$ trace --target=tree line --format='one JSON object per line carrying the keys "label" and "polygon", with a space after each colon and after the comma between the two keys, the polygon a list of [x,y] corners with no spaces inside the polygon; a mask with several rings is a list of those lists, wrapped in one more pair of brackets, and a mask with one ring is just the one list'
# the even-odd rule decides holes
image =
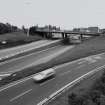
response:
{"label": "tree line", "polygon": [[5,23],[4,25],[4,23],[0,23],[0,34],[11,33],[9,32],[14,32],[18,30],[18,27],[10,24],[9,23]]}

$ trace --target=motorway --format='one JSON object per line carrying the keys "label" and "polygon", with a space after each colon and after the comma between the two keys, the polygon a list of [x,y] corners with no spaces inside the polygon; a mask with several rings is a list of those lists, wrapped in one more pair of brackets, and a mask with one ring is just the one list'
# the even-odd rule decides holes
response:
{"label": "motorway", "polygon": [[47,62],[57,56],[63,53],[68,50],[72,49],[74,46],[68,46],[56,45],[58,46],[51,47],[47,49],[40,51],[34,53],[33,51],[32,53],[16,58],[14,58],[10,60],[0,63],[0,74],[2,75],[9,74],[14,72],[19,71],[26,68],[30,67],[34,65],[34,66],[39,64]]}
{"label": "motorway", "polygon": [[17,82],[17,81],[12,84],[9,85],[1,89],[0,90],[0,105],[38,105],[40,102],[54,94],[54,93],[69,83],[91,71],[95,69],[97,69],[102,66],[105,65],[105,53],[101,54],[84,58],[73,62],[64,64],[56,67],[52,67],[55,69],[56,73],[56,74],[55,78],[50,79],[42,83],[35,83],[32,78],[33,77],[28,77],[21,80]]}
{"label": "motorway", "polygon": [[47,40],[42,40],[40,41],[32,42],[32,43],[19,46],[5,49],[1,50],[0,51],[0,60],[6,59],[13,56],[26,52],[37,49],[38,48],[49,45],[53,43],[59,42],[57,41],[59,40],[53,41],[49,40],[51,41]]}

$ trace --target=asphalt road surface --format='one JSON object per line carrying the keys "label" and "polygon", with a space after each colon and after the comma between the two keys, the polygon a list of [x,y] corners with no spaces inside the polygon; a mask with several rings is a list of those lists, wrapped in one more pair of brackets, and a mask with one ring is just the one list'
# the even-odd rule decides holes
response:
{"label": "asphalt road surface", "polygon": [[19,46],[11,48],[7,48],[7,49],[0,50],[0,60],[10,57],[14,56],[14,55],[18,54],[29,51],[34,49],[39,48],[43,46],[45,46],[56,42],[59,40],[53,41],[49,40],[51,41],[47,40],[42,40],[40,41],[34,42],[32,43]]}
{"label": "asphalt road surface", "polygon": [[28,67],[30,67],[34,65],[34,66],[38,64],[44,63],[61,54],[68,50],[73,48],[75,46],[65,46],[60,45],[46,49],[45,50],[34,53],[31,53],[27,55],[20,57],[12,59],[11,60],[0,63],[0,74],[7,74],[11,73],[24,69]]}
{"label": "asphalt road surface", "polygon": [[55,78],[50,79],[45,81],[46,82],[40,83],[35,83],[32,77],[27,78],[23,79],[20,81],[13,84],[7,86],[7,87],[0,89],[0,105],[36,105],[40,102],[46,98],[50,96],[55,92],[62,88],[64,86],[73,81],[79,77],[95,69],[104,65],[105,65],[105,54],[101,54],[101,55],[94,56],[81,59],[71,63],[64,64],[60,66],[54,67],[56,74]]}

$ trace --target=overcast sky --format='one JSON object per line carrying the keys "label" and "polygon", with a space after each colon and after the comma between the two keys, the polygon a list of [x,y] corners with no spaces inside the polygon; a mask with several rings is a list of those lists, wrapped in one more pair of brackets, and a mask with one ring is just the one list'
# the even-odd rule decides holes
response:
{"label": "overcast sky", "polygon": [[0,0],[0,22],[4,22],[4,23],[8,22],[12,24],[16,25],[20,27],[23,25],[28,26],[39,24],[39,25],[43,25],[50,24],[60,26],[63,28],[67,29],[71,29],[74,27],[83,27],[94,26],[98,26],[102,28],[105,28],[105,0]]}

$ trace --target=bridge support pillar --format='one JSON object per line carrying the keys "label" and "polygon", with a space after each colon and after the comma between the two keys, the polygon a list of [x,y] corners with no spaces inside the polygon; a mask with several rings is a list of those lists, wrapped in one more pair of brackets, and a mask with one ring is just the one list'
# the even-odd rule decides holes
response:
{"label": "bridge support pillar", "polygon": [[64,33],[62,33],[62,37],[64,40],[65,36]]}
{"label": "bridge support pillar", "polygon": [[49,35],[49,38],[52,38],[52,33],[50,31]]}
{"label": "bridge support pillar", "polygon": [[43,33],[43,37],[46,38],[47,38],[47,33]]}
{"label": "bridge support pillar", "polygon": [[53,33],[50,32],[46,33],[46,35],[48,37],[45,37],[49,39],[52,38],[52,34]]}
{"label": "bridge support pillar", "polygon": [[83,34],[80,34],[80,39],[82,42],[83,36]]}
{"label": "bridge support pillar", "polygon": [[62,37],[63,39],[68,37],[66,33],[62,33]]}
{"label": "bridge support pillar", "polygon": [[65,38],[67,38],[68,37],[66,33],[65,34]]}

